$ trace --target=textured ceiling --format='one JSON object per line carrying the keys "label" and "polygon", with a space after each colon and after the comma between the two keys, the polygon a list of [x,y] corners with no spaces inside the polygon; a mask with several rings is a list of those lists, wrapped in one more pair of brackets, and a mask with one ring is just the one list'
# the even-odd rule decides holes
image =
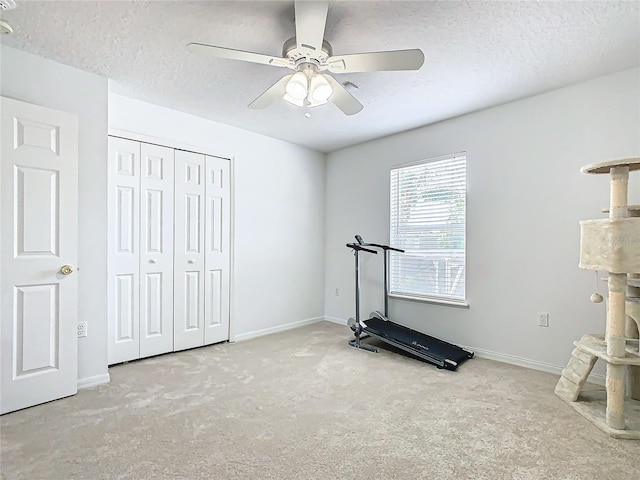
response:
{"label": "textured ceiling", "polygon": [[11,23],[15,34],[3,37],[1,43],[110,78],[110,91],[327,152],[374,138],[442,120],[628,68],[640,64],[640,1],[568,2],[501,1],[497,2],[411,1],[330,1],[325,38],[332,44],[334,55],[396,49],[421,48],[425,54],[425,64],[418,72],[383,72],[334,75],[341,83],[350,82],[358,86],[349,90],[364,104],[364,111],[348,118],[331,104],[312,109],[312,117],[306,120],[301,109],[280,101],[263,110],[249,110],[246,105],[290,70],[224,59],[205,59],[186,52],[186,43],[197,42],[280,56],[283,42],[295,34],[293,1],[195,1],[17,1],[17,8],[3,13],[2,18]]}

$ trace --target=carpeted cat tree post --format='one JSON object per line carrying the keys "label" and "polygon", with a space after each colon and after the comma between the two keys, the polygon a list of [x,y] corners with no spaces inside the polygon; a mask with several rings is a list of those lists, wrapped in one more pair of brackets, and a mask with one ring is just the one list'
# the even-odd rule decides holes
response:
{"label": "carpeted cat tree post", "polygon": [[[610,174],[610,191],[609,219],[581,221],[580,268],[609,272],[606,326],[605,335],[587,334],[574,343],[575,348],[567,366],[563,371],[555,390],[556,394],[610,436],[618,438],[640,439],[640,353],[638,335],[640,320],[640,207],[627,205],[629,172],[640,169],[640,158],[634,158],[595,163],[581,168],[584,174]],[[606,391],[581,391],[598,358],[606,362]]]}

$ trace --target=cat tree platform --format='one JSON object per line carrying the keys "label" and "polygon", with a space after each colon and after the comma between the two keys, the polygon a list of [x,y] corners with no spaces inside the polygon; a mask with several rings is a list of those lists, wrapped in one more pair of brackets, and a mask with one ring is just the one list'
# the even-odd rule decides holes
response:
{"label": "cat tree platform", "polygon": [[607,435],[614,438],[633,440],[640,440],[640,401],[626,398],[624,404],[627,428],[623,430],[613,428],[606,424],[606,414],[607,394],[605,388],[594,386],[590,384],[583,388],[576,402],[567,402],[571,407]]}
{"label": "cat tree platform", "polygon": [[630,439],[640,439],[640,401],[628,397],[624,402],[624,410],[626,425],[625,429],[611,428],[606,421],[606,392],[604,388],[593,385],[587,385],[586,381],[593,367],[598,359],[614,365],[640,366],[640,355],[638,355],[638,339],[627,339],[625,356],[612,356],[608,354],[604,335],[586,334],[578,341],[574,342],[575,347],[568,365],[563,371],[555,390],[556,395],[564,400],[578,412],[594,424],[605,433],[615,438]]}

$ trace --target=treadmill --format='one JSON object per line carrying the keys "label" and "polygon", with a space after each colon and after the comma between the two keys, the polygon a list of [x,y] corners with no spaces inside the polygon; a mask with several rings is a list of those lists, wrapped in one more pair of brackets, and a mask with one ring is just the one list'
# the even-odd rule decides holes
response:
{"label": "treadmill", "polygon": [[[357,242],[346,244],[347,247],[353,250],[355,259],[355,288],[356,316],[349,319],[347,323],[354,333],[354,338],[349,341],[350,346],[372,352],[378,352],[375,348],[361,343],[362,338],[373,337],[435,365],[439,368],[455,371],[460,364],[469,359],[474,357],[474,353],[460,347],[393,322],[388,317],[388,250],[403,252],[405,251],[385,245],[365,243],[360,235],[355,235]],[[384,267],[384,314],[378,311],[373,312],[368,320],[360,320],[360,292],[359,252],[363,251],[369,253],[379,253],[371,248],[381,249],[383,253]]]}

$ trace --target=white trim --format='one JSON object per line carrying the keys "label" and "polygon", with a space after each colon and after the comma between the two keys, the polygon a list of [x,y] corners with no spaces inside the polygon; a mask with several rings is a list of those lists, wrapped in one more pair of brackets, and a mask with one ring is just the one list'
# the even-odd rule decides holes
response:
{"label": "white trim", "polygon": [[324,319],[326,321],[337,324],[345,326],[347,325],[347,320],[341,318],[329,316],[325,316]]}
{"label": "white trim", "polygon": [[235,190],[235,157],[229,157],[230,165],[230,214],[231,218],[229,227],[230,229],[230,251],[229,266],[230,270],[229,275],[229,328],[228,337],[230,342],[235,341],[235,322],[234,318],[235,310],[234,306],[235,280],[235,224],[236,220],[235,209],[236,205]]}
{"label": "white trim", "polygon": [[[477,357],[496,361],[507,364],[519,366],[560,376],[564,367],[516,356],[465,346],[460,346],[463,348],[474,352]],[[590,382],[599,385],[605,385],[605,376],[603,375],[592,373],[587,380]]]}
{"label": "white trim", "polygon": [[[473,347],[460,345],[460,347],[472,352],[478,357],[512,365],[520,366],[526,368],[553,374],[560,376],[564,366],[559,366],[512,355],[495,352],[481,349],[477,349]],[[588,379],[589,382],[601,386],[605,386],[605,376],[603,375],[592,373]],[[323,320],[333,323],[347,326],[346,320],[337,317],[329,316],[325,316]]]}
{"label": "white trim", "polygon": [[[524,358],[512,355],[460,345],[464,349],[474,352],[477,357],[526,368],[553,374],[560,375],[564,367]],[[346,320],[338,317],[328,316],[311,318],[291,323],[245,333],[236,336],[234,341],[242,341],[274,333],[280,332],[323,321],[327,321],[333,323],[346,326]],[[99,385],[110,383],[110,376],[108,373],[78,380],[78,389],[84,389]],[[595,384],[604,386],[606,376],[592,373],[589,377],[588,381]]]}
{"label": "white trim", "polygon": [[[517,366],[527,368],[541,372],[551,373],[560,376],[564,367],[560,367],[552,364],[515,356],[504,353],[493,352],[490,350],[484,350],[468,346],[460,345],[460,347],[475,353],[477,357]],[[587,380],[588,381],[597,385],[605,385],[605,376],[596,373],[592,373]],[[324,319],[328,322],[335,323],[339,325],[347,325],[347,321],[342,318],[325,315]]]}
{"label": "white trim", "polygon": [[464,300],[452,300],[441,298],[421,296],[414,296],[406,294],[396,293],[390,293],[389,296],[390,298],[406,300],[439,305],[459,307],[462,308],[469,308],[469,303]]}
{"label": "white trim", "polygon": [[205,147],[193,145],[169,139],[161,138],[130,131],[109,127],[108,130],[108,136],[112,136],[166,147],[211,156],[230,160],[232,156],[223,155],[219,152],[211,152]]}
{"label": "white trim", "polygon": [[107,374],[103,374],[85,378],[78,380],[77,386],[78,390],[85,389],[104,384],[110,383],[110,377],[109,373],[105,373]]}
{"label": "white trim", "polygon": [[238,342],[263,336],[292,329],[306,325],[316,323],[325,320],[326,317],[315,317],[311,318],[276,326],[236,335],[233,341]]}

